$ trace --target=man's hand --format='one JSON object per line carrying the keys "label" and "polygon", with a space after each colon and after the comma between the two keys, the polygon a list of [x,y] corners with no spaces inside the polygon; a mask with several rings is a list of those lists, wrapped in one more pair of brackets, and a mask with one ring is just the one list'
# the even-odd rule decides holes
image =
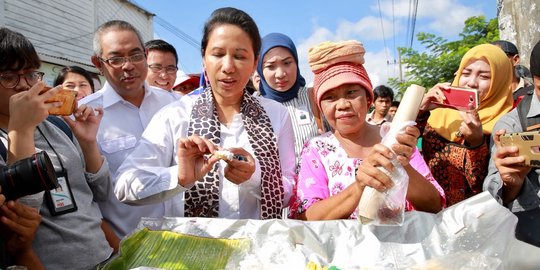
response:
{"label": "man's hand", "polygon": [[494,162],[498,170],[504,185],[503,190],[503,201],[507,203],[514,200],[518,196],[524,182],[525,177],[532,168],[524,165],[525,158],[524,156],[520,156],[518,147],[514,146],[507,147],[503,147],[500,142],[500,136],[506,133],[505,129],[499,130],[494,134],[493,138],[497,151],[493,157]]}

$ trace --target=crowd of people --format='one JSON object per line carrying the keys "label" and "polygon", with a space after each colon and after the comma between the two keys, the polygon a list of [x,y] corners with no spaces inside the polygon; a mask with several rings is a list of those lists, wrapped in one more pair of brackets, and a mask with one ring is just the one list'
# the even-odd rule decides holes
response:
{"label": "crowd of people", "polygon": [[[499,139],[504,133],[540,130],[540,41],[532,50],[530,66],[531,85],[518,76],[519,55],[515,46],[506,41],[477,45],[464,54],[453,82],[434,85],[424,96],[415,126],[409,126],[396,136],[396,143],[384,146],[381,142],[383,133],[392,122],[400,103],[394,100],[394,91],[386,85],[373,86],[364,65],[365,47],[358,41],[323,42],[311,48],[308,57],[314,77],[313,87],[309,87],[300,72],[298,52],[291,38],[281,33],[272,33],[262,37],[254,20],[244,11],[233,8],[221,8],[214,11],[205,23],[201,45],[203,71],[200,88],[195,91],[176,91],[178,55],[173,46],[162,40],[143,41],[138,30],[126,21],[115,20],[104,23],[95,31],[91,61],[105,79],[103,86],[96,86],[90,73],[78,66],[65,67],[58,75],[51,90],[45,91],[39,56],[30,41],[21,34],[4,27],[0,28],[0,148],[0,165],[8,167],[43,150],[50,157],[60,188],[24,196],[16,200],[7,200],[0,192],[1,268],[10,265],[23,265],[30,269],[93,269],[118,252],[120,240],[134,231],[142,217],[204,217],[242,219],[291,218],[305,220],[358,219],[357,207],[367,186],[383,193],[392,188],[395,182],[380,167],[392,172],[397,161],[409,178],[404,204],[406,211],[422,211],[434,213],[486,190],[518,216],[516,238],[540,247],[540,186],[539,170],[524,164],[525,158],[515,146],[503,146]],[[445,90],[452,85],[478,90],[479,107],[461,111],[442,106]],[[62,106],[62,102],[49,102],[63,88],[77,91],[78,106],[71,116],[49,116],[49,109]]]}

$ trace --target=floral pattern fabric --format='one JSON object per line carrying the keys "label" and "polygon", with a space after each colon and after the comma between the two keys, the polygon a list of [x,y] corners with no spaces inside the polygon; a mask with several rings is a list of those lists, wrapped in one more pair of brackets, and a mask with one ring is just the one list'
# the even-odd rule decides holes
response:
{"label": "floral pattern fabric", "polygon": [[[345,151],[335,136],[330,132],[314,138],[307,142],[302,151],[298,176],[294,194],[291,200],[291,217],[295,217],[304,212],[312,205],[317,202],[328,198],[337,194],[342,191],[355,181],[355,170],[361,164],[362,160],[358,158],[350,158]],[[445,206],[445,199],[444,192],[432,175],[428,167],[419,152],[416,149],[410,161],[411,166],[433,184],[440,194],[441,201]],[[406,211],[414,210],[414,207],[408,202],[406,202]],[[357,218],[357,211],[354,211],[349,218],[353,219]]]}

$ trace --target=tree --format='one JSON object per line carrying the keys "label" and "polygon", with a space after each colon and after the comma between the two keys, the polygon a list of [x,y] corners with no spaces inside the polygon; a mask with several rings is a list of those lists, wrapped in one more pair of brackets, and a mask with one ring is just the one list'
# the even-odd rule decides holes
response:
{"label": "tree", "polygon": [[421,32],[417,34],[417,40],[427,49],[423,53],[411,48],[398,47],[398,52],[402,55],[401,61],[406,67],[405,75],[406,81],[400,81],[399,78],[389,78],[389,84],[397,90],[400,97],[407,87],[412,84],[417,84],[425,87],[428,89],[441,82],[451,82],[463,56],[469,49],[479,44],[490,43],[499,39],[499,31],[497,18],[492,19],[487,22],[484,16],[476,16],[466,19],[463,31],[459,35],[462,40],[450,41],[432,34]]}

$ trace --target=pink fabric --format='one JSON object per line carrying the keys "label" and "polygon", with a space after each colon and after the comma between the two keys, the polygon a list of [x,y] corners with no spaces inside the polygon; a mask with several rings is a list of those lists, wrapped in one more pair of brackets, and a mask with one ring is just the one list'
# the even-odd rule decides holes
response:
{"label": "pink fabric", "polygon": [[[291,202],[291,217],[304,212],[314,203],[335,195],[343,190],[355,180],[355,169],[363,160],[355,158],[349,158],[339,142],[331,132],[319,136],[312,139],[304,146],[301,154],[300,169],[297,181],[296,191]],[[417,149],[411,158],[410,165],[432,183],[439,193],[443,205],[445,205],[445,198],[443,190],[432,175],[427,165]],[[407,200],[406,205],[406,211],[414,210],[414,208]],[[354,220],[357,216],[356,211],[351,214],[350,218]]]}
{"label": "pink fabric", "polygon": [[323,95],[328,91],[346,84],[357,84],[362,86],[366,91],[369,100],[368,109],[373,101],[373,93],[371,81],[363,65],[347,62],[342,62],[330,66],[327,68],[315,74],[314,83],[313,87],[315,94],[317,106],[321,109],[320,102]]}

